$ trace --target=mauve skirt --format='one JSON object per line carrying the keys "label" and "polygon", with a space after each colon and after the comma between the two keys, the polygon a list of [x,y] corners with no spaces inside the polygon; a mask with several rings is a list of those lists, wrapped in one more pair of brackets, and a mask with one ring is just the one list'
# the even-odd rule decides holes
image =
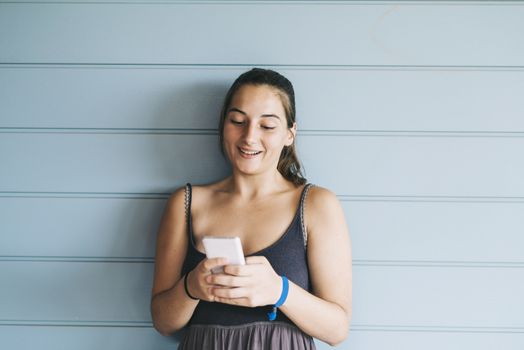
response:
{"label": "mauve skirt", "polygon": [[297,327],[291,324],[282,322],[258,322],[244,325],[236,326],[204,325],[193,325],[189,326],[187,333],[177,349],[182,350],[237,350],[241,349],[266,350],[299,350],[303,349],[310,350],[316,349],[314,342],[312,337],[304,333]]}

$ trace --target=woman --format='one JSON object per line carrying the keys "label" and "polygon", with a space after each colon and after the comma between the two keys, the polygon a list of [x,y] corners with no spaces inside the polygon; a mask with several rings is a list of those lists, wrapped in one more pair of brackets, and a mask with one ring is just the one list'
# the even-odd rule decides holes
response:
{"label": "woman", "polygon": [[[226,95],[220,119],[219,132],[222,150],[231,163],[232,175],[211,185],[180,188],[172,195],[167,204],[158,235],[151,308],[154,326],[161,334],[168,335],[188,325],[188,331],[178,349],[315,349],[313,337],[333,345],[340,343],[347,337],[351,315],[351,267],[350,242],[343,211],[335,195],[326,189],[308,184],[302,175],[294,147],[296,134],[294,90],[290,82],[276,71],[255,68],[239,76]],[[206,259],[202,243],[203,236],[240,236],[247,265],[228,265],[224,258]],[[211,269],[225,265],[223,273],[212,274]]]}

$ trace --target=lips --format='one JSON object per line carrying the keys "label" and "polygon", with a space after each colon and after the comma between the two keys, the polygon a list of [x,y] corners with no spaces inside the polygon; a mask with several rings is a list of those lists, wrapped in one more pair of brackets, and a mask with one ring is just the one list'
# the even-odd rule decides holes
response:
{"label": "lips", "polygon": [[239,149],[240,153],[247,156],[255,156],[263,152],[261,151],[251,150],[240,148]]}

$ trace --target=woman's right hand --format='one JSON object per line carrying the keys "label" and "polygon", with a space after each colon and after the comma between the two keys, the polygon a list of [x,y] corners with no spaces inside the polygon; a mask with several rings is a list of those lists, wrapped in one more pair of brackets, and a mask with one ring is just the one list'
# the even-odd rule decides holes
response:
{"label": "woman's right hand", "polygon": [[212,269],[222,266],[227,265],[227,258],[215,258],[209,259],[205,258],[192,270],[188,272],[187,280],[188,290],[191,296],[205,301],[214,302],[214,295],[210,294],[211,287],[216,286],[207,282],[206,281],[206,277],[212,274]]}

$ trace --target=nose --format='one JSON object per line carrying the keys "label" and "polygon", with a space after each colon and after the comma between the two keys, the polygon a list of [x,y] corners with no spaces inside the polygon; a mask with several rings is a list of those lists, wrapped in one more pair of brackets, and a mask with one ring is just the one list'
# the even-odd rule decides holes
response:
{"label": "nose", "polygon": [[255,123],[249,122],[246,126],[244,130],[243,140],[246,144],[251,145],[256,144],[258,140],[258,130]]}

